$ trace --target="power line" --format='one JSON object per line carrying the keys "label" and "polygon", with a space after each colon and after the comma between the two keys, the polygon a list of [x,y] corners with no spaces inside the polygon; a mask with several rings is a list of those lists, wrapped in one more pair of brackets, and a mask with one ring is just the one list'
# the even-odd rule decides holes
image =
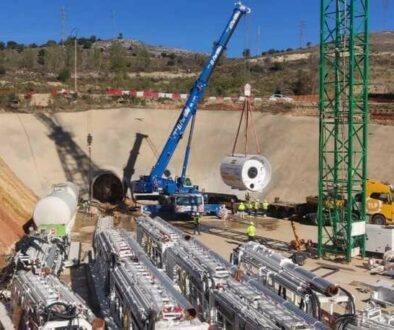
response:
{"label": "power line", "polygon": [[112,10],[112,27],[114,35],[115,36],[117,35],[118,31],[117,32],[116,21],[116,14],[115,10]]}
{"label": "power line", "polygon": [[260,56],[261,54],[261,28],[262,27],[258,26],[257,31],[257,54],[255,55]]}

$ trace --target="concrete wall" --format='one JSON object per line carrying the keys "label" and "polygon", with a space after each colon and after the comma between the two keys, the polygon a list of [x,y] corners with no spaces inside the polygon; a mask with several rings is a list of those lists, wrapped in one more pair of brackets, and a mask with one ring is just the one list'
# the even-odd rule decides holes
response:
{"label": "concrete wall", "polygon": [[[54,123],[70,134],[71,139],[87,154],[86,136],[89,131],[93,136],[92,155],[93,162],[100,168],[111,169],[118,173],[123,173],[123,169],[126,164],[137,133],[148,135],[154,146],[160,152],[178,116],[178,111],[170,110],[126,109],[94,110],[76,113],[60,113],[51,117]],[[256,113],[253,118],[262,152],[271,162],[273,170],[273,178],[270,186],[260,197],[266,196],[271,199],[275,196],[280,196],[282,200],[303,201],[306,195],[317,193],[318,166],[318,119],[314,118]],[[66,177],[64,168],[74,160],[69,156],[60,160],[53,137],[54,130],[45,125],[34,116],[29,114],[0,114],[0,137],[2,141],[0,145],[0,155],[27,186],[40,196],[45,195],[51,184],[64,181]],[[240,113],[232,111],[200,111],[197,116],[189,173],[194,183],[208,191],[231,192],[229,188],[222,183],[219,172],[220,163],[223,157],[231,152],[239,119]],[[394,172],[392,168],[394,161],[394,127],[371,125],[369,138],[369,177],[394,182]],[[133,180],[142,174],[148,174],[156,159],[148,141],[144,139],[136,162]],[[169,167],[173,175],[180,174],[183,158],[183,151],[187,140],[185,135]],[[257,151],[252,143],[250,153]],[[255,139],[251,133],[249,140]],[[244,196],[243,191],[238,194]]]}

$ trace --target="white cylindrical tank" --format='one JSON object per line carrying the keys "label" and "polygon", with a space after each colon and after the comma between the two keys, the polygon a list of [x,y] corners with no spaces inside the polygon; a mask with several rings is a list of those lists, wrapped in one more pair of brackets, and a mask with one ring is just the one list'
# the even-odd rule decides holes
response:
{"label": "white cylindrical tank", "polygon": [[271,179],[271,165],[265,157],[260,155],[245,155],[235,154],[224,158],[221,164],[220,169],[221,176],[224,183],[234,189],[243,190],[248,190],[254,192],[261,192],[269,183]]}
{"label": "white cylindrical tank", "polygon": [[33,220],[37,226],[44,225],[65,225],[70,231],[74,221],[77,208],[79,191],[76,185],[70,182],[57,184],[52,186],[50,193],[45,197],[39,200],[34,209],[33,214]]}

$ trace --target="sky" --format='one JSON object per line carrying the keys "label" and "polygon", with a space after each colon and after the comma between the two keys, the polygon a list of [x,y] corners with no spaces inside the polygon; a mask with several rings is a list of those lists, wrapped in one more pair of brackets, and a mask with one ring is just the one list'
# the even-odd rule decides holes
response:
{"label": "sky", "polygon": [[[102,39],[110,39],[122,33],[124,38],[138,40],[150,44],[181,48],[207,53],[211,51],[213,42],[218,39],[232,12],[235,0],[98,0],[0,0],[0,42],[12,40],[21,43],[33,43],[41,44],[51,39],[59,41],[62,35],[62,8],[64,8],[64,33],[65,37],[75,34],[86,37],[94,35]],[[243,49],[250,48],[252,56],[273,48],[278,49],[296,48],[309,42],[315,44],[319,42],[320,0],[244,0],[243,2],[252,9],[252,13],[242,20],[228,47],[228,57],[241,56]],[[394,30],[394,0],[370,0],[370,32]]]}

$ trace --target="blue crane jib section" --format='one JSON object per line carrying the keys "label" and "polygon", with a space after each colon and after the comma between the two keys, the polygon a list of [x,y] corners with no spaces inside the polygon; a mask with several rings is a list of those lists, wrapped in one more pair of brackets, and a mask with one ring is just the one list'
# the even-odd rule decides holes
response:
{"label": "blue crane jib section", "polygon": [[[242,16],[250,12],[250,9],[241,3],[237,3],[233,13],[224,31],[215,46],[210,57],[204,67],[200,75],[196,81],[193,87],[182,111],[160,155],[159,159],[153,167],[149,176],[143,176],[137,181],[133,183],[133,191],[139,193],[149,193],[162,190],[168,193],[173,193],[179,191],[188,191],[188,188],[184,186],[183,182],[177,182],[162,177],[191,119],[196,113],[198,104],[204,94],[209,79],[219,59],[226,47]],[[193,190],[191,187],[189,191]],[[187,157],[190,155],[187,153]],[[186,165],[188,160],[186,159]]]}

